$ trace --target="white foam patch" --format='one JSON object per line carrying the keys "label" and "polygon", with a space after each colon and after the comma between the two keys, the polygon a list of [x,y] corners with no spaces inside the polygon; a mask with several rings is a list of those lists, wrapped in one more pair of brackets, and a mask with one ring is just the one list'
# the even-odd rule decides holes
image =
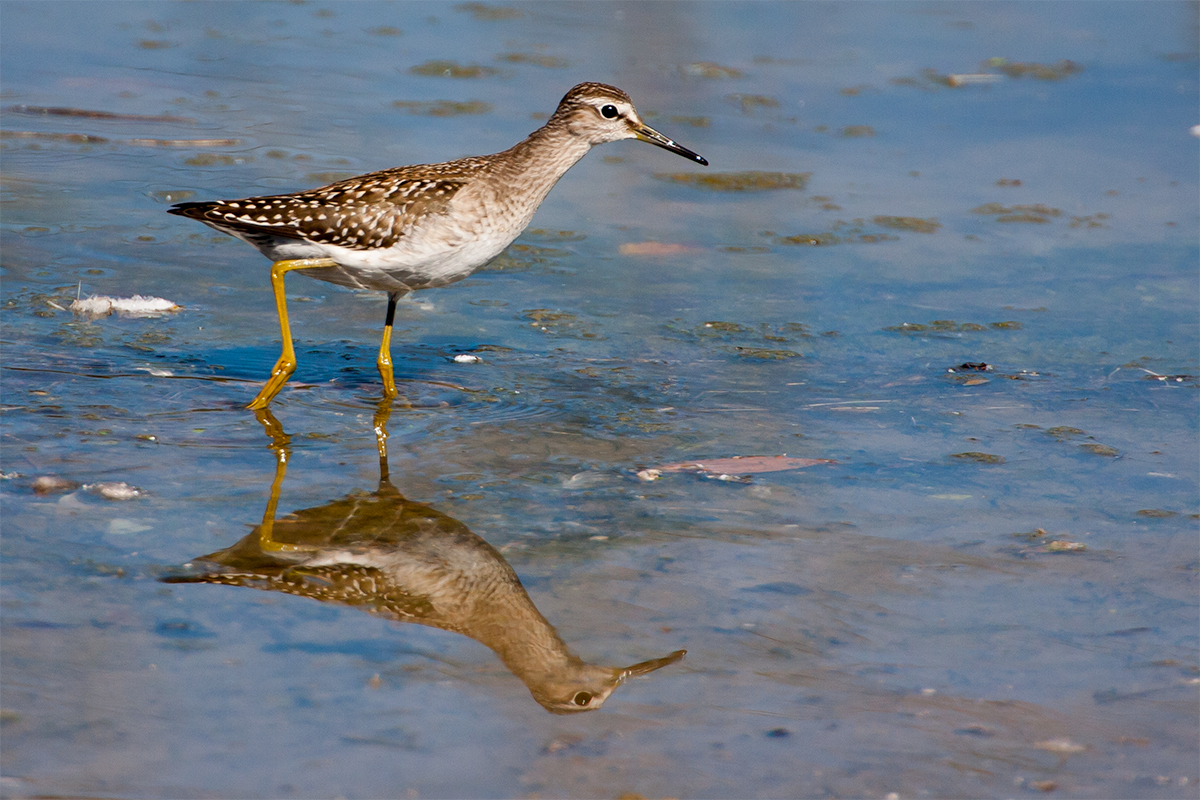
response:
{"label": "white foam patch", "polygon": [[115,314],[127,317],[150,317],[180,310],[182,307],[172,301],[163,298],[135,295],[128,298],[123,298],[104,296],[95,296],[74,301],[69,309],[82,316],[99,317]]}

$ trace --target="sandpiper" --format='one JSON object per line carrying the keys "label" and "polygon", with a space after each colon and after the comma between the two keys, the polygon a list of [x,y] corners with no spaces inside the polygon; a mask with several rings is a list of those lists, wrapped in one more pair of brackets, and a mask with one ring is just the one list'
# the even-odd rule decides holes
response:
{"label": "sandpiper", "polygon": [[284,280],[289,271],[302,270],[305,275],[349,287],[388,292],[387,314],[377,362],[386,398],[396,394],[389,347],[397,300],[410,291],[446,285],[466,277],[503,251],[524,229],[554,184],[595,145],[633,138],[659,146],[706,166],[708,161],[642,122],[626,92],[609,85],[589,82],[576,85],[563,98],[549,121],[522,141],[500,153],[426,165],[405,166],[361,175],[304,192],[235,200],[179,203],[168,212],[195,219],[252,245],[274,262],[271,277],[282,336],[282,351],[270,378],[248,408],[265,409],[294,371],[296,361],[287,313]]}

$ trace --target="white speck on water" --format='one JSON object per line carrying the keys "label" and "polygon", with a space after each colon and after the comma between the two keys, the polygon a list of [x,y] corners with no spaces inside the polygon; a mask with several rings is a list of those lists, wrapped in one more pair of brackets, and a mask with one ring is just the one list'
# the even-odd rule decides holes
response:
{"label": "white speck on water", "polygon": [[108,533],[112,535],[128,535],[151,530],[153,526],[129,519],[121,518],[110,520],[108,527]]}

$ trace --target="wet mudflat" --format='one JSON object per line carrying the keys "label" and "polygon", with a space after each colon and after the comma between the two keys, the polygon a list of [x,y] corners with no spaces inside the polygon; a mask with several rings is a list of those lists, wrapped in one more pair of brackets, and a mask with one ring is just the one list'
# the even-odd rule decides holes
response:
{"label": "wet mudflat", "polygon": [[[1197,797],[1198,558],[1200,374],[1195,9],[1189,4],[98,4],[6,3],[0,32],[2,439],[0,751],[4,796],[209,797]],[[588,79],[626,89],[649,123],[710,159],[707,170],[633,141],[598,147],[561,181],[517,244],[470,280],[401,300],[393,348],[402,399],[381,410],[374,362],[386,299],[294,276],[287,285],[300,368],[265,417],[245,410],[279,353],[267,262],[243,243],[164,213],[170,203],[299,190],[377,168],[504,150],[543,122],[567,88]],[[583,714],[546,713],[565,674],[650,663],[659,669],[561,696],[604,706]],[[147,316],[74,314],[71,303],[93,295],[165,297],[181,308]],[[455,563],[457,618],[432,615],[428,560]],[[378,559],[375,573],[347,566],[346,553]],[[375,427],[388,433],[384,484]]]}

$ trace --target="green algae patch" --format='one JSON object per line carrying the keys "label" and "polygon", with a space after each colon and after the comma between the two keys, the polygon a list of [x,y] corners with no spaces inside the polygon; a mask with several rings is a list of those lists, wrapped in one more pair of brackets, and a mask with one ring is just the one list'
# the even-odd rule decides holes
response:
{"label": "green algae patch", "polygon": [[811,246],[828,246],[842,243],[846,240],[836,234],[829,232],[811,234],[800,234],[776,239],[777,244],[796,246],[794,245]]}
{"label": "green algae patch", "polygon": [[1109,214],[1102,212],[1096,214],[1081,216],[1073,216],[1068,227],[1074,229],[1085,228],[1089,229],[1102,228],[1108,228],[1106,221],[1111,218]]}
{"label": "green algae patch", "polygon": [[444,100],[430,102],[410,101],[394,101],[393,105],[396,109],[406,111],[411,114],[424,116],[445,117],[464,115],[476,115],[490,113],[493,107],[486,102],[475,100],[460,102]]}
{"label": "green algae patch", "polygon": [[502,54],[496,58],[501,61],[519,64],[529,64],[545,68],[562,69],[570,66],[568,61],[560,57],[526,53],[514,52]]}
{"label": "green algae patch", "polygon": [[595,331],[592,326],[574,314],[550,309],[541,308],[522,311],[521,318],[529,321],[530,326],[534,327],[544,333],[568,338],[583,339],[598,339],[605,338]]}
{"label": "green algae patch", "polygon": [[1141,509],[1136,512],[1137,516],[1145,518],[1156,518],[1160,519],[1176,517],[1178,513],[1173,511],[1158,509]]}
{"label": "green algae patch", "polygon": [[1086,544],[1064,540],[1055,540],[1047,543],[1044,548],[1045,552],[1057,553],[1062,552],[1082,552],[1087,550]]}
{"label": "green algae patch", "polygon": [[982,67],[994,69],[1010,78],[1017,79],[1027,77],[1044,81],[1057,81],[1081,73],[1084,69],[1082,65],[1069,60],[1061,60],[1052,64],[1045,64],[1034,62],[1011,62],[1004,58],[992,58],[983,62]]}
{"label": "green algae patch", "polygon": [[1021,213],[1017,214],[1008,214],[997,217],[995,221],[999,223],[1021,223],[1046,224],[1050,221],[1048,218],[1029,213]]}
{"label": "green algae patch", "polygon": [[724,192],[753,192],[794,189],[803,191],[812,173],[792,173],[753,171],[744,172],[700,173],[658,173],[653,176],[657,179],[666,182],[684,184],[700,190]]}
{"label": "green algae patch", "polygon": [[456,62],[445,60],[432,60],[409,68],[409,74],[432,77],[446,77],[464,79],[480,78],[498,74],[498,69],[477,65],[461,65]]}
{"label": "green algae patch", "polygon": [[214,153],[199,153],[184,160],[184,163],[189,166],[201,167],[218,166],[232,166],[247,163],[253,159],[245,156]]}
{"label": "green algae patch", "polygon": [[712,62],[696,62],[680,66],[680,72],[686,76],[710,79],[740,79],[745,75],[736,68],[728,67]]}
{"label": "green algae patch", "polygon": [[1019,204],[1008,207],[995,202],[982,204],[970,211],[975,214],[995,217],[995,221],[999,223],[1019,223],[1048,224],[1051,219],[1060,217],[1064,214],[1061,209],[1050,207],[1044,204]]}
{"label": "green algae patch", "polygon": [[842,138],[854,138],[875,137],[875,131],[873,127],[869,125],[853,125],[843,127],[838,135]]}
{"label": "green algae patch", "polygon": [[1023,327],[1021,322],[1015,321],[992,322],[987,325],[971,322],[958,322],[954,320],[940,319],[933,320],[926,324],[905,322],[898,325],[884,327],[884,331],[903,333],[956,333],[1019,330]]}
{"label": "green algae patch", "polygon": [[951,454],[949,457],[960,461],[984,464],[1002,464],[1007,461],[1003,456],[987,453],[975,451],[970,451],[961,453]]}
{"label": "green algae patch", "polygon": [[936,218],[926,218],[891,216],[875,216],[872,221],[876,224],[886,228],[901,230],[906,230],[923,233],[934,233],[942,226]]}
{"label": "green algae patch", "polygon": [[522,233],[520,238],[525,240],[543,242],[570,242],[581,241],[587,238],[585,234],[573,231],[565,230],[535,229],[528,229]]}
{"label": "green algae patch", "polygon": [[773,97],[761,95],[743,94],[736,93],[727,95],[725,99],[741,109],[744,114],[751,114],[760,109],[769,108],[773,109],[779,107],[779,101]]}
{"label": "green algae patch", "polygon": [[704,323],[702,328],[699,332],[703,333],[709,331],[725,334],[732,333],[751,333],[754,329],[737,323],[717,321],[710,321]]}
{"label": "green algae patch", "polygon": [[559,248],[517,243],[509,246],[505,251],[481,268],[482,272],[506,271],[517,272],[538,268],[552,268],[561,263],[561,259],[570,255],[569,251]]}
{"label": "green algae patch", "polygon": [[475,19],[483,21],[493,21],[517,19],[524,17],[524,12],[519,9],[502,6],[496,6],[475,2],[456,4],[453,10],[472,14]]}
{"label": "green algae patch", "polygon": [[1068,426],[1056,426],[1046,430],[1045,434],[1050,436],[1060,441],[1064,441],[1077,436],[1086,435],[1086,431],[1084,430]]}
{"label": "green algae patch", "polygon": [[784,360],[792,358],[801,357],[801,354],[791,350],[748,347],[735,346],[729,350],[740,357],[751,358],[761,360]]}
{"label": "green algae patch", "polygon": [[1105,457],[1116,457],[1120,455],[1120,451],[1116,448],[1107,445],[1096,443],[1090,443],[1079,445],[1079,448],[1094,455]]}

